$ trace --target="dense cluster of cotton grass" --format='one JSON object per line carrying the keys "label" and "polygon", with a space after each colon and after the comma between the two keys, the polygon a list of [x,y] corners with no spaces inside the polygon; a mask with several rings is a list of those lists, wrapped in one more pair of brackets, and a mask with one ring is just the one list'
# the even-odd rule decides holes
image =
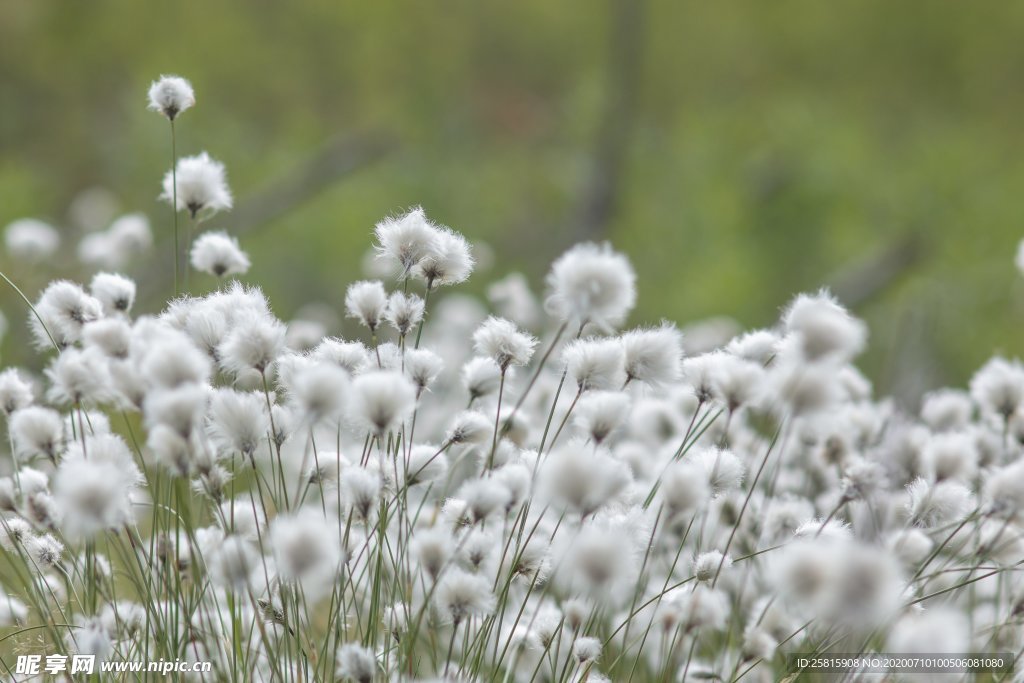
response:
{"label": "dense cluster of cotton grass", "polygon": [[[687,342],[674,324],[622,329],[636,300],[635,274],[627,258],[607,245],[577,245],[553,263],[541,298],[516,274],[489,288],[490,314],[481,302],[441,292],[468,279],[475,265],[469,243],[416,208],[378,223],[374,236],[379,279],[355,282],[338,305],[364,329],[359,339],[325,338],[310,321],[280,322],[258,287],[225,281],[209,296],[177,296],[159,313],[133,314],[134,282],[102,272],[87,285],[53,281],[34,302],[29,321],[47,366],[41,377],[16,368],[0,373],[0,401],[12,447],[0,488],[5,582],[0,618],[20,652],[83,652],[111,660],[176,659],[212,661],[216,680],[346,681],[403,680],[546,681],[771,680],[783,675],[789,652],[1021,652],[1024,589],[1018,569],[1024,555],[1024,365],[996,357],[977,372],[968,390],[930,393],[917,416],[872,397],[871,386],[852,364],[867,342],[867,328],[825,292],[798,296],[774,327],[708,343]],[[181,161],[163,196],[191,217],[231,208],[223,167],[204,154]],[[191,264],[218,277],[243,272],[250,263],[232,236],[209,231],[193,242]],[[153,89],[152,106],[172,120],[195,101],[180,79]],[[23,222],[13,231],[16,245],[45,252],[56,238],[38,225]]]}

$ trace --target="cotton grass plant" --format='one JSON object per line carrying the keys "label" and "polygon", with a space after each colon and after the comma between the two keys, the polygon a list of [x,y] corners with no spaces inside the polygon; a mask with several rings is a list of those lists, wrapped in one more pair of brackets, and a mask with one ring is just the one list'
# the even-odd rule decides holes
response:
{"label": "cotton grass plant", "polygon": [[[916,416],[878,399],[853,363],[867,342],[867,328],[826,291],[797,296],[774,327],[719,340],[710,351],[684,358],[682,334],[672,322],[622,330],[636,301],[635,273],[627,258],[606,244],[578,244],[553,263],[541,304],[523,276],[512,275],[489,288],[492,310],[442,292],[467,280],[475,265],[470,243],[417,208],[385,218],[373,230],[377,278],[353,282],[338,305],[364,330],[358,339],[327,337],[310,321],[281,322],[258,287],[231,280],[250,264],[234,236],[206,231],[190,245],[190,266],[220,279],[212,294],[174,296],[161,311],[136,312],[133,280],[101,271],[85,286],[57,279],[26,303],[27,319],[45,369],[41,374],[13,367],[0,373],[0,404],[10,446],[0,481],[3,665],[10,673],[13,653],[87,653],[105,660],[212,661],[212,681],[613,681],[773,680],[788,674],[788,652],[1021,652],[1024,647],[1024,458],[1024,365],[997,357],[977,372],[968,389],[930,393]],[[177,159],[177,147],[161,196],[194,219],[232,208],[223,166],[205,154]],[[78,252],[86,266],[119,267],[149,245],[138,216],[127,217]],[[10,254],[40,260],[58,249],[59,235],[46,224],[19,220],[4,233]],[[196,101],[187,80],[165,77],[153,84],[149,104],[171,124]]]}

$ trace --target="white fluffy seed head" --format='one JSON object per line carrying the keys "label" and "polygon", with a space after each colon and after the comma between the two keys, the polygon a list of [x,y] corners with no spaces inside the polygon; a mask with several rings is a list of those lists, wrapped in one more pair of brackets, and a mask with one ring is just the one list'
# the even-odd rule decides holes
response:
{"label": "white fluffy seed head", "polygon": [[575,383],[579,391],[610,389],[620,390],[625,382],[623,346],[617,339],[579,339],[568,344],[563,351],[563,357],[568,378]]}
{"label": "white fluffy seed head", "polygon": [[416,390],[410,379],[399,372],[391,370],[378,370],[367,372],[357,377],[353,382],[354,416],[364,428],[377,436],[381,436],[394,429],[412,412],[416,402]]}
{"label": "white fluffy seed head", "polygon": [[13,221],[5,227],[4,234],[4,241],[7,252],[13,259],[29,263],[38,263],[46,260],[54,256],[60,246],[60,236],[57,230],[50,225],[37,219],[26,218]]}
{"label": "white fluffy seed head", "polygon": [[403,338],[422,321],[425,309],[425,301],[417,295],[400,292],[394,292],[388,298],[387,305],[383,313],[384,318],[396,331]]}
{"label": "white fluffy seed head", "polygon": [[388,303],[388,297],[381,282],[375,280],[355,282],[348,287],[345,298],[346,314],[350,317],[356,319],[374,333],[380,323]]}
{"label": "white fluffy seed head", "polygon": [[259,392],[240,392],[230,389],[223,388],[214,390],[209,398],[208,429],[211,440],[223,455],[228,456],[238,453],[248,459],[259,446],[267,440],[270,426],[264,395]]}
{"label": "white fluffy seed head", "polygon": [[622,323],[636,303],[635,273],[627,258],[623,255],[613,251],[609,244],[582,243],[572,248],[555,261],[547,277],[548,295],[546,306],[553,315],[571,325],[581,326],[591,323],[604,330],[612,329]]}
{"label": "white fluffy seed head", "polygon": [[912,524],[927,529],[956,522],[964,518],[974,508],[974,496],[967,487],[957,481],[942,481],[932,485],[919,477],[906,488],[909,498],[906,508]]}
{"label": "white fluffy seed head", "polygon": [[628,381],[638,381],[655,387],[675,383],[681,375],[683,353],[682,348],[682,335],[674,325],[666,322],[659,327],[646,329],[640,328],[626,332],[621,335],[624,357],[624,368]]}
{"label": "white fluffy seed head", "polygon": [[233,205],[232,195],[227,184],[225,167],[222,163],[211,158],[205,151],[197,155],[179,158],[174,173],[168,171],[163,180],[163,192],[159,198],[170,203],[177,202],[173,207],[178,211],[187,210],[192,218],[207,218],[219,212],[231,209]]}
{"label": "white fluffy seed head", "polygon": [[356,643],[344,643],[338,650],[336,659],[337,669],[337,675],[343,679],[350,680],[356,683],[372,683],[377,670],[376,660],[372,651]]}
{"label": "white fluffy seed head", "polygon": [[970,382],[970,395],[983,411],[996,415],[1006,420],[1020,407],[1024,398],[1024,368],[1018,360],[1009,360],[999,357],[994,357],[975,373]]}
{"label": "white fluffy seed head", "polygon": [[486,396],[497,391],[500,380],[501,370],[494,360],[488,357],[473,357],[462,367],[462,377],[463,383],[469,393],[471,400]]}
{"label": "white fluffy seed head", "polygon": [[31,384],[23,378],[16,368],[8,368],[0,372],[0,411],[9,416],[16,411],[29,406],[33,403],[34,396]]}
{"label": "white fluffy seed head", "polygon": [[36,406],[28,406],[13,412],[10,416],[9,431],[14,443],[14,450],[19,459],[27,459],[39,455],[54,461],[63,450],[64,436],[63,425],[60,415],[52,409]]}
{"label": "white fluffy seed head", "polygon": [[261,377],[270,369],[273,363],[284,351],[287,328],[283,323],[268,315],[250,315],[236,322],[234,327],[225,337],[218,349],[221,368],[237,377],[251,372]]}
{"label": "white fluffy seed head", "polygon": [[102,315],[103,307],[100,301],[89,295],[77,284],[64,280],[50,282],[35,304],[35,312],[29,317],[30,327],[35,339],[36,346],[41,349],[51,348],[54,343],[60,349],[80,341],[83,327],[86,323],[98,320]]}
{"label": "white fluffy seed head", "polygon": [[591,637],[577,637],[573,644],[573,653],[577,660],[582,664],[596,661],[600,655],[602,650],[602,643],[599,639]]}
{"label": "white fluffy seed head", "polygon": [[491,613],[494,609],[496,600],[491,590],[491,583],[485,578],[457,568],[451,568],[444,575],[438,585],[435,595],[435,602],[439,610],[444,617],[456,624],[461,623],[466,617],[481,616]]}
{"label": "white fluffy seed head", "polygon": [[148,109],[159,113],[172,122],[180,114],[195,105],[195,98],[193,89],[189,81],[181,77],[172,75],[162,75],[159,79],[151,83],[148,93]]}
{"label": "white fluffy seed head", "polygon": [[423,348],[406,351],[405,358],[405,372],[412,381],[415,387],[418,395],[429,388],[442,372],[444,365],[442,358],[432,351]]}
{"label": "white fluffy seed head", "polygon": [[469,245],[463,236],[445,227],[437,227],[434,232],[433,238],[429,243],[423,255],[412,269],[412,275],[426,283],[429,289],[435,286],[455,284],[467,280],[475,264]]}
{"label": "white fluffy seed head", "polygon": [[136,285],[133,280],[118,274],[101,272],[95,275],[90,284],[90,292],[101,304],[106,315],[112,315],[127,314],[131,309],[134,303],[136,294]]}
{"label": "white fluffy seed head", "polygon": [[578,403],[574,412],[574,423],[579,430],[598,445],[602,443],[627,419],[629,412],[630,399],[627,394],[619,392],[603,391],[595,391],[584,395]]}
{"label": "white fluffy seed head", "polygon": [[194,240],[190,252],[190,263],[195,270],[213,275],[219,278],[247,273],[251,264],[248,256],[241,248],[236,238],[223,231],[207,231]]}
{"label": "white fluffy seed head", "polygon": [[493,423],[481,413],[473,410],[465,410],[456,415],[449,430],[446,434],[446,441],[455,444],[479,444],[487,441],[492,437]]}
{"label": "white fluffy seed head", "polygon": [[804,358],[809,361],[832,359],[845,362],[863,350],[867,337],[867,328],[862,322],[852,317],[827,290],[823,290],[815,295],[800,294],[790,305],[782,317],[787,333],[799,335],[799,347]]}
{"label": "white fluffy seed head", "polygon": [[134,521],[132,498],[133,490],[142,483],[143,479],[126,444],[119,436],[110,433],[85,437],[85,446],[77,441],[73,442],[57,470],[54,480],[54,496],[62,515],[62,532],[69,538],[88,538],[109,529],[116,529]]}
{"label": "white fluffy seed head", "polygon": [[474,348],[478,354],[491,358],[498,366],[503,371],[512,365],[523,366],[528,364],[538,341],[530,335],[520,332],[512,322],[501,318],[490,316],[473,334]]}
{"label": "white fluffy seed head", "polygon": [[414,207],[404,215],[385,218],[375,226],[376,248],[378,256],[397,265],[401,275],[405,276],[432,250],[437,234],[437,229],[427,218],[421,207]]}

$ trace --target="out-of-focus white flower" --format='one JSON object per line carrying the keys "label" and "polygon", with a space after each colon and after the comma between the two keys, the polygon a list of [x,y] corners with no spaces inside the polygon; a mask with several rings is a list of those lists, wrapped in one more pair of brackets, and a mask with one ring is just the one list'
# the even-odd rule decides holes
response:
{"label": "out-of-focus white flower", "polygon": [[469,245],[463,236],[445,227],[437,227],[434,236],[422,257],[413,268],[412,274],[427,284],[428,289],[438,285],[456,284],[467,280],[475,264]]}
{"label": "out-of-focus white flower", "polygon": [[932,485],[923,479],[918,478],[907,487],[909,498],[907,509],[912,523],[923,528],[932,528],[959,521],[965,517],[974,507],[974,497],[967,487],[957,481],[942,481]]}
{"label": "out-of-focus white flower", "polygon": [[168,171],[163,180],[163,192],[159,197],[170,203],[175,202],[175,173],[177,182],[175,211],[187,210],[192,218],[207,218],[219,212],[231,209],[233,205],[232,195],[227,184],[225,168],[222,163],[211,158],[205,151],[197,155],[179,159],[174,173]]}
{"label": "out-of-focus white flower", "polygon": [[64,440],[63,424],[59,414],[51,409],[38,406],[28,406],[17,410],[10,414],[9,429],[15,452],[20,459],[26,459],[40,454],[54,461],[63,450]]}
{"label": "out-of-focus white flower", "polygon": [[153,82],[148,91],[148,109],[160,113],[170,121],[174,121],[179,114],[192,107],[195,103],[194,91],[189,81],[181,77],[172,75],[162,75],[158,80]]}
{"label": "out-of-focus white flower", "polygon": [[425,304],[422,298],[414,294],[407,294],[400,292],[395,292],[390,295],[383,315],[385,320],[398,332],[399,336],[404,338],[410,331],[422,321],[425,308]]}
{"label": "out-of-focus white flower", "polygon": [[623,255],[613,251],[608,244],[583,243],[572,248],[555,261],[547,277],[549,293],[546,306],[553,315],[571,325],[581,326],[591,323],[604,330],[612,329],[622,323],[636,303],[635,273],[627,258]]}
{"label": "out-of-focus white flower", "polygon": [[983,410],[997,415],[1006,420],[1020,407],[1024,396],[1024,366],[1016,359],[1011,361],[1000,357],[994,357],[975,373],[970,382],[970,393],[972,398]]}
{"label": "out-of-focus white flower", "polygon": [[23,218],[15,221],[7,225],[4,231],[4,237],[5,247],[9,255],[14,259],[30,263],[37,263],[52,257],[60,247],[60,235],[54,227],[40,220],[29,218]]}
{"label": "out-of-focus white flower", "polygon": [[372,683],[377,671],[376,660],[372,651],[363,647],[356,643],[345,643],[337,651],[337,675],[344,679],[349,679],[357,683]]}
{"label": "out-of-focus white flower", "polygon": [[134,521],[132,498],[135,488],[143,483],[143,479],[126,444],[119,436],[110,433],[84,437],[84,444],[79,441],[72,442],[54,477],[54,495],[62,514],[62,531],[70,538],[90,537],[105,530],[119,528]]}
{"label": "out-of-focus white flower", "polygon": [[799,335],[799,347],[804,358],[810,361],[834,359],[844,363],[862,350],[867,338],[867,330],[864,324],[850,315],[829,292],[824,290],[815,295],[800,294],[790,305],[782,318],[787,333]]}
{"label": "out-of-focus white flower", "polygon": [[435,602],[440,612],[450,621],[459,624],[467,617],[487,615],[494,610],[496,600],[492,592],[490,583],[486,578],[466,572],[460,569],[453,568],[445,573],[438,586],[435,595]]}
{"label": "out-of-focus white flower", "polygon": [[400,372],[385,370],[367,372],[356,378],[353,383],[354,415],[364,426],[377,436],[381,436],[392,430],[410,414],[415,406],[416,392],[412,382]]}
{"label": "out-of-focus white flower", "polygon": [[77,284],[64,280],[58,280],[50,283],[40,296],[34,307],[36,311],[28,318],[37,348],[46,349],[55,343],[60,349],[80,341],[83,327],[86,323],[99,319],[102,315],[103,308],[101,302],[94,297],[89,295]]}
{"label": "out-of-focus white flower", "polygon": [[17,369],[9,368],[0,372],[0,410],[9,417],[16,411],[31,405],[33,401],[33,393],[31,384],[23,378]]}
{"label": "out-of-focus white flower", "polygon": [[190,261],[193,268],[220,278],[232,275],[240,275],[247,272],[251,264],[247,255],[241,248],[236,238],[223,231],[207,231],[194,240],[190,254]]}

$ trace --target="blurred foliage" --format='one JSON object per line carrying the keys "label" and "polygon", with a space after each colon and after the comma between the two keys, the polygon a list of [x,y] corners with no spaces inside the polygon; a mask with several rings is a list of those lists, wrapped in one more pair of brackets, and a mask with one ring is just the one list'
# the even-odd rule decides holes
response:
{"label": "blurred foliage", "polygon": [[[247,279],[262,283],[284,320],[311,298],[340,307],[344,285],[357,278],[373,224],[380,216],[420,202],[433,217],[493,247],[495,268],[468,285],[474,291],[511,269],[523,269],[539,287],[548,263],[575,238],[574,213],[590,181],[596,150],[609,127],[625,139],[608,229],[595,232],[629,254],[639,271],[638,324],[667,317],[683,324],[709,315],[728,314],[747,327],[771,324],[793,293],[817,287],[917,234],[921,255],[856,307],[871,325],[874,346],[863,365],[881,389],[909,395],[946,382],[961,383],[992,352],[1023,353],[1024,282],[1013,268],[1024,179],[1024,40],[1024,3],[983,2],[698,3],[655,0],[349,3],[328,0],[142,3],[123,0],[82,3],[13,0],[0,6],[0,223],[30,214],[67,226],[67,206],[82,189],[99,186],[115,191],[125,209],[149,213],[160,242],[153,258],[169,258],[170,210],[155,201],[170,156],[167,123],[145,109],[145,87],[159,73],[179,73],[193,80],[199,103],[179,121],[179,149],[186,154],[204,149],[225,162],[240,205],[337,137],[383,135],[396,141],[394,152],[241,239],[256,264]],[[639,12],[636,69],[623,74],[628,88],[611,76],[624,48],[615,29],[625,13]],[[52,276],[5,262],[3,268],[24,284],[30,297]],[[19,327],[24,307],[5,290],[1,300],[13,327]],[[4,343],[6,359],[25,362],[15,334]],[[623,120],[605,117],[625,91],[630,97]]]}

